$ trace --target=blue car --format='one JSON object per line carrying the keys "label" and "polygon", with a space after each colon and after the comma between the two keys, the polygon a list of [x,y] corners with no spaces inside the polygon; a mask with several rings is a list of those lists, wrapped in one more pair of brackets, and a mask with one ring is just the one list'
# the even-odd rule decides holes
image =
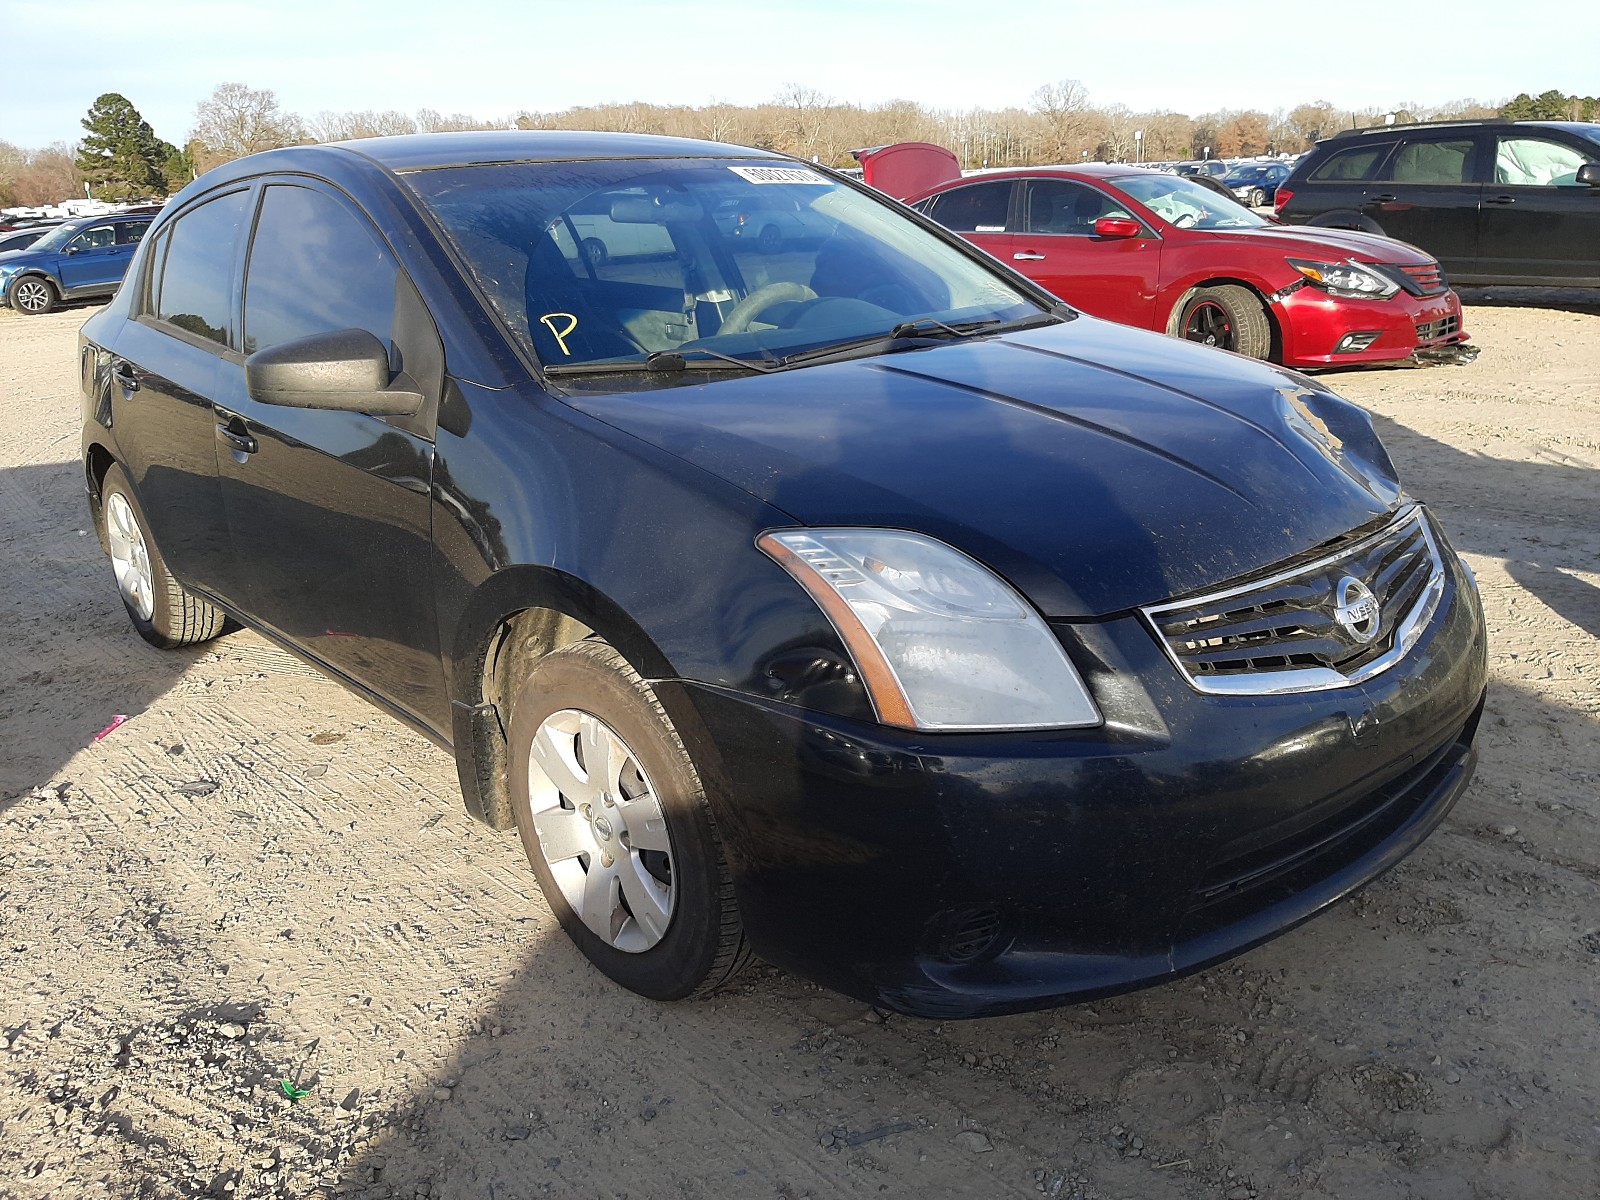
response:
{"label": "blue car", "polygon": [[1232,169],[1221,180],[1241,202],[1252,208],[1258,208],[1272,203],[1278,187],[1290,174],[1290,165],[1283,163],[1244,163]]}
{"label": "blue car", "polygon": [[63,301],[108,296],[115,293],[153,216],[145,215],[115,215],[80,218],[58,225],[27,248],[0,254],[0,302],[28,316],[50,312]]}

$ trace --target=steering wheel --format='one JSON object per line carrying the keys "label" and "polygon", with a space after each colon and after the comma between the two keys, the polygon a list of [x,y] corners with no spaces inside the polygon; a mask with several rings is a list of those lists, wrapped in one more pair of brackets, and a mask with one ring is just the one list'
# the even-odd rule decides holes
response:
{"label": "steering wheel", "polygon": [[746,332],[757,316],[777,304],[791,302],[801,302],[817,298],[817,292],[803,284],[788,281],[772,283],[759,287],[747,295],[732,308],[723,320],[718,332],[722,334]]}
{"label": "steering wheel", "polygon": [[1186,212],[1178,214],[1173,220],[1172,224],[1181,228],[1186,228],[1194,226],[1197,222],[1197,218],[1195,214],[1191,212]]}

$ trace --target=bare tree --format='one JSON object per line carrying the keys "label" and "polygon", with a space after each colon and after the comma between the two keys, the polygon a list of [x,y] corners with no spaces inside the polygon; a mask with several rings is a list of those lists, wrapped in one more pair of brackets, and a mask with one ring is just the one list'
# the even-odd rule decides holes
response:
{"label": "bare tree", "polygon": [[209,99],[198,104],[191,139],[201,149],[204,161],[196,164],[203,169],[261,150],[299,143],[306,137],[300,118],[280,109],[275,94],[269,89],[255,90],[235,81],[218,85]]}
{"label": "bare tree", "polygon": [[1064,79],[1058,82],[1042,85],[1031,96],[1032,107],[1043,119],[1047,128],[1047,151],[1056,162],[1075,161],[1080,150],[1088,147],[1090,122],[1087,90],[1079,80]]}

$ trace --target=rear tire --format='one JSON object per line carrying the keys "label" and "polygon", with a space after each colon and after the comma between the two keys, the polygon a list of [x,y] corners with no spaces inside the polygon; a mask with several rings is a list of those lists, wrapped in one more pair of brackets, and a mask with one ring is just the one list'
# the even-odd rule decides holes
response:
{"label": "rear tire", "polygon": [[1175,325],[1175,334],[1183,339],[1214,346],[1254,358],[1265,359],[1271,354],[1272,330],[1265,309],[1255,294],[1247,288],[1236,285],[1219,285],[1195,289],[1184,303]]}
{"label": "rear tire", "polygon": [[1258,208],[1264,206],[1266,202],[1265,194],[1263,190],[1259,188],[1255,188],[1249,193],[1248,202],[1249,207],[1254,208]]}
{"label": "rear tire", "polygon": [[782,250],[784,241],[781,231],[775,225],[768,225],[763,228],[757,240],[758,249],[761,253],[769,255],[775,254]]}
{"label": "rear tire", "polygon": [[45,315],[58,306],[60,298],[50,281],[41,277],[31,275],[20,278],[13,284],[10,303],[15,310],[24,315]]}
{"label": "rear tire", "polygon": [[147,642],[161,649],[172,649],[208,640],[222,632],[226,618],[220,609],[186,591],[171,575],[150,533],[147,520],[123,469],[117,464],[108,469],[101,486],[101,512],[102,530],[123,604],[136,631]]}
{"label": "rear tire", "polygon": [[675,1000],[708,993],[731,979],[750,959],[722,846],[698,771],[654,692],[613,647],[594,638],[551,652],[533,668],[512,702],[508,749],[511,798],[523,846],[546,899],[566,933],[595,966],[621,986],[655,1000]]}

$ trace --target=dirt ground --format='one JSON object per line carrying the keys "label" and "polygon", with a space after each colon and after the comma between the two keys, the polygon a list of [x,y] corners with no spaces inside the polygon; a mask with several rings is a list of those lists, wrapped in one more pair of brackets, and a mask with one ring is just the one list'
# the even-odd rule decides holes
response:
{"label": "dirt ground", "polygon": [[1346,905],[1218,970],[1112,1001],[1013,1018],[941,1025],[883,1014],[766,967],[708,1002],[663,1006],[620,992],[587,967],[550,918],[514,836],[477,827],[463,812],[447,756],[247,631],[179,654],[149,650],[128,628],[82,499],[73,344],[85,308],[30,319],[0,310],[0,612],[0,1195],[8,1197],[625,1197],[1037,1196],[1132,1200],[1281,1197],[1303,1200],[1553,1200],[1600,1196],[1600,293],[1469,292],[1468,321],[1484,353],[1474,366],[1343,373],[1332,384],[1374,413],[1412,491],[1434,505],[1480,579],[1490,620],[1492,681],[1479,776],[1443,828],[1398,869]]}

